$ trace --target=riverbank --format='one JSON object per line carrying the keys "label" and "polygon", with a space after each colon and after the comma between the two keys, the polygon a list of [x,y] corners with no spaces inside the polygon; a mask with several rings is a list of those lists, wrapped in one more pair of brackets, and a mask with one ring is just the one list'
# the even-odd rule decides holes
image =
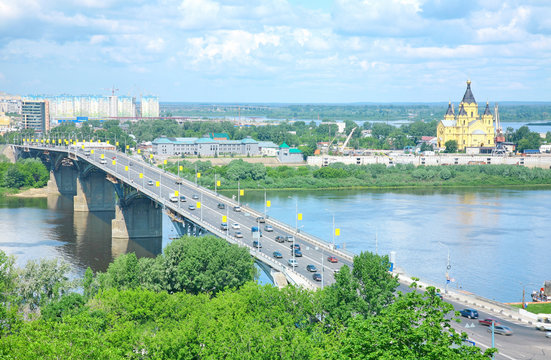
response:
{"label": "riverbank", "polygon": [[48,196],[48,192],[47,185],[46,187],[38,188],[30,188],[21,190],[15,189],[7,189],[7,191],[8,192],[1,194],[9,197],[24,198],[44,198]]}

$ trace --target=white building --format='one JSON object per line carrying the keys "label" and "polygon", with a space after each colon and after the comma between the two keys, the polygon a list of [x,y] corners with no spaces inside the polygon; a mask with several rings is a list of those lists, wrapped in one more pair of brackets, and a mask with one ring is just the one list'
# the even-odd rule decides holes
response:
{"label": "white building", "polygon": [[141,117],[159,117],[160,112],[159,105],[159,101],[158,97],[154,96],[143,96],[141,99]]}

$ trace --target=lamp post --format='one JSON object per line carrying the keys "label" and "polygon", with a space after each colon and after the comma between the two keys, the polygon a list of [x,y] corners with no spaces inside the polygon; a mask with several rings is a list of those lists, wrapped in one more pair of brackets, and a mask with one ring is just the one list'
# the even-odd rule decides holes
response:
{"label": "lamp post", "polygon": [[438,242],[438,244],[446,248],[447,248],[447,260],[446,273],[445,271],[446,279],[445,292],[447,295],[448,291],[448,285],[450,281],[449,274],[449,270],[451,270],[450,257],[450,251],[449,246],[445,245],[440,242]]}
{"label": "lamp post", "polygon": [[[296,212],[295,217],[295,234],[293,237],[292,252],[293,266],[294,264],[296,260],[295,257],[295,240],[297,235],[298,237],[298,198],[299,197],[295,198],[296,202],[295,207]],[[293,267],[293,271],[295,271],[295,267],[294,265]],[[291,195],[290,197],[289,195],[288,198],[292,199]]]}

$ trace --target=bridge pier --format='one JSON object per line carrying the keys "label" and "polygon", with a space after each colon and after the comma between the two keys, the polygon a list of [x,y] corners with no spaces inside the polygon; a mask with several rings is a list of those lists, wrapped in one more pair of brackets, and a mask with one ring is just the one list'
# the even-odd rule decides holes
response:
{"label": "bridge pier", "polygon": [[115,207],[115,217],[112,221],[112,238],[122,239],[137,238],[154,238],[162,236],[162,212],[161,208],[158,204],[147,198],[137,198],[125,206],[121,206],[119,202]]}
{"label": "bridge pier", "polygon": [[77,177],[76,182],[76,194],[74,197],[74,212],[105,211],[115,211],[115,191],[113,187],[113,184],[107,181],[104,174],[100,172],[94,172],[85,178]]}
{"label": "bridge pier", "polygon": [[75,196],[77,192],[76,179],[77,179],[78,171],[72,166],[60,166],[58,170],[53,172],[54,178],[52,181],[52,188],[54,185],[54,181],[60,194],[67,196]]}
{"label": "bridge pier", "polygon": [[47,194],[50,195],[61,195],[60,191],[59,190],[56,178],[53,170],[50,170],[50,178],[47,183]]}

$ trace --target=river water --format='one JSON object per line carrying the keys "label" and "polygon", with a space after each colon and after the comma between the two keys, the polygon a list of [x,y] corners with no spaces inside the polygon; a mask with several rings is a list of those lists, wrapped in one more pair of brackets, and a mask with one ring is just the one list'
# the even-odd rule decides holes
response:
{"label": "river water", "polygon": [[[335,243],[355,253],[370,251],[385,255],[394,250],[397,254],[396,265],[411,275],[444,285],[449,250],[451,269],[449,275],[455,280],[448,286],[462,289],[499,301],[521,301],[523,284],[528,292],[541,286],[544,280],[551,280],[551,269],[548,258],[551,253],[549,210],[551,202],[551,189],[501,188],[481,188],[477,189],[376,191],[359,190],[268,192],[266,197],[272,202],[267,214],[295,226],[296,200],[298,200],[298,212],[303,213],[303,220],[297,223],[300,229],[332,242],[333,217],[341,235],[335,238]],[[126,251],[135,251],[138,256],[155,256],[176,234],[168,218],[164,217],[163,238],[124,242],[112,242],[110,225],[113,213],[73,213],[71,200],[61,197],[52,197],[47,199],[26,199],[0,198],[0,249],[17,257],[18,264],[23,265],[27,260],[43,257],[64,259],[72,264],[75,274],[82,274],[89,265],[94,271],[105,270],[114,257]],[[241,202],[264,212],[264,191],[247,191]]]}

